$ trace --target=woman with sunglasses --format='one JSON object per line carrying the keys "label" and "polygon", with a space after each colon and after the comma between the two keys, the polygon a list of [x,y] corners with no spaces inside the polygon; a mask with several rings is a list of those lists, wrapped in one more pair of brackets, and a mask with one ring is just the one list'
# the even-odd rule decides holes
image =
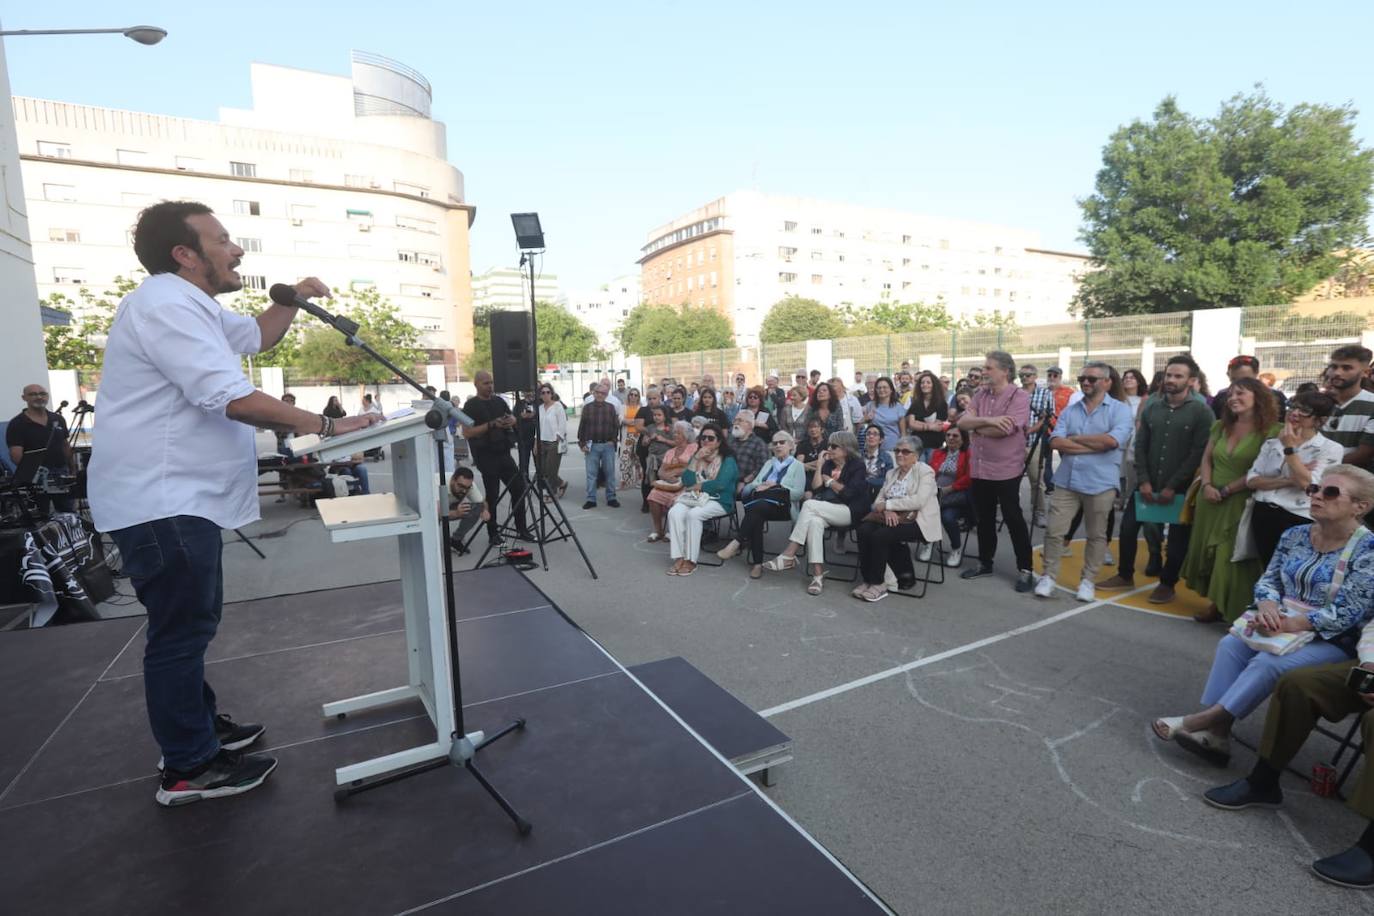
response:
{"label": "woman with sunglasses", "polygon": [[872,510],[857,528],[857,536],[861,581],[851,593],[855,597],[871,602],[882,600],[888,593],[884,581],[887,567],[891,567],[900,590],[911,589],[917,583],[908,542],[920,540],[926,548],[941,538],[934,472],[920,460],[921,440],[910,435],[899,438],[894,451],[896,466],[889,471],[872,504]]}
{"label": "woman with sunglasses", "polygon": [[542,383],[537,390],[539,401],[537,409],[540,441],[537,472],[544,481],[549,492],[562,499],[568,484],[559,475],[563,455],[566,451],[568,432],[566,409],[551,385]]}
{"label": "woman with sunglasses", "polygon": [[1202,487],[1197,494],[1193,524],[1181,576],[1191,590],[1209,600],[1209,608],[1193,616],[1199,623],[1236,620],[1251,602],[1254,586],[1265,568],[1257,559],[1234,561],[1236,534],[1248,495],[1246,476],[1264,441],[1278,435],[1276,402],[1260,382],[1252,378],[1241,378],[1229,388],[1221,419],[1213,424],[1198,472]]}
{"label": "woman with sunglasses", "polygon": [[1221,639],[1202,697],[1203,710],[1187,716],[1159,718],[1151,726],[1161,740],[1176,740],[1183,748],[1221,766],[1229,762],[1229,737],[1233,722],[1251,713],[1270,693],[1282,674],[1297,668],[1353,660],[1363,628],[1374,613],[1374,535],[1361,524],[1374,502],[1374,475],[1351,465],[1339,464],[1326,470],[1322,484],[1309,484],[1311,524],[1295,526],[1283,532],[1273,558],[1254,589],[1254,628],[1261,636],[1312,633],[1311,641],[1281,656],[1257,651],[1231,633]]}
{"label": "woman with sunglasses", "polygon": [[1307,485],[1320,483],[1325,472],[1343,461],[1343,447],[1319,432],[1335,409],[1335,400],[1329,396],[1316,391],[1295,395],[1288,405],[1288,412],[1280,435],[1265,441],[1246,478],[1246,485],[1254,493],[1251,532],[1260,562],[1267,568],[1283,532],[1292,527],[1311,522],[1310,505],[1306,492]]}
{"label": "woman with sunglasses", "polygon": [[[957,568],[962,562],[961,524],[972,530],[975,518],[971,495],[971,472],[968,433],[952,425],[944,434],[944,447],[931,454],[929,462],[935,476],[942,525],[949,538],[951,548],[945,559],[946,567]],[[928,561],[933,548],[928,543],[921,548],[920,558],[922,562]]]}
{"label": "woman with sunglasses", "polygon": [[708,421],[697,435],[697,449],[682,477],[684,491],[667,514],[671,558],[675,561],[666,574],[678,576],[690,576],[697,567],[703,525],[706,520],[732,514],[739,471],[722,427]]}
{"label": "woman with sunglasses", "polygon": [[762,386],[755,386],[748,389],[746,393],[743,408],[754,413],[754,434],[762,439],[765,443],[771,441],[772,436],[779,428],[779,418],[775,416],[766,391]]}
{"label": "woman with sunglasses", "polygon": [[796,520],[798,513],[798,506],[805,490],[806,475],[801,462],[792,455],[796,443],[789,432],[777,431],[770,444],[772,455],[764,464],[752,481],[745,484],[741,492],[745,512],[738,529],[739,539],[731,541],[716,555],[726,561],[738,554],[742,543],[748,545],[748,559],[751,565],[749,576],[756,579],[762,576],[764,526],[769,521]]}
{"label": "woman with sunglasses", "polygon": [[763,566],[770,571],[783,571],[796,568],[798,551],[805,545],[811,578],[806,591],[813,596],[821,594],[824,580],[824,535],[829,528],[854,527],[871,509],[871,498],[863,461],[859,454],[857,441],[853,434],[841,431],[830,435],[826,459],[815,472],[784,551]]}

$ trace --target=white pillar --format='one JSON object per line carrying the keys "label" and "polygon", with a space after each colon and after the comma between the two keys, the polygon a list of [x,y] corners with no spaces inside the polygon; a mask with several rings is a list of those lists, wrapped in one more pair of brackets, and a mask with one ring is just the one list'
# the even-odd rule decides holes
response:
{"label": "white pillar", "polygon": [[1225,384],[1227,363],[1238,353],[1240,342],[1241,307],[1196,310],[1192,312],[1191,347],[1192,356],[1206,375],[1212,389],[1216,390]]}
{"label": "white pillar", "polygon": [[1238,354],[1255,356],[1257,349],[1257,339],[1254,337],[1241,337]]}
{"label": "white pillar", "polygon": [[1060,347],[1058,350],[1058,358],[1057,363],[1063,371],[1063,378],[1067,384],[1068,379],[1073,378],[1074,372],[1072,365],[1072,352],[1071,347]]}
{"label": "white pillar", "polygon": [[1153,377],[1155,369],[1155,341],[1153,337],[1146,336],[1142,341],[1140,363],[1141,361],[1141,371],[1148,383]]}
{"label": "white pillar", "polygon": [[285,393],[284,376],[282,368],[278,367],[259,367],[262,382],[261,390],[265,393],[279,399]]}
{"label": "white pillar", "polygon": [[426,384],[432,386],[438,391],[443,391],[447,386],[444,367],[443,364],[431,364],[426,366]]}
{"label": "white pillar", "polygon": [[833,349],[831,340],[806,340],[806,365],[805,370],[809,373],[811,369],[818,369],[824,373],[826,369],[832,366],[832,357]]}
{"label": "white pillar", "polygon": [[918,368],[922,371],[929,371],[938,378],[942,373],[942,354],[934,353],[936,354],[919,354],[917,359]]}
{"label": "white pillar", "polygon": [[839,378],[846,383],[846,388],[852,385],[852,380],[855,366],[855,362],[853,358],[843,358],[835,361],[834,371],[833,376]]}

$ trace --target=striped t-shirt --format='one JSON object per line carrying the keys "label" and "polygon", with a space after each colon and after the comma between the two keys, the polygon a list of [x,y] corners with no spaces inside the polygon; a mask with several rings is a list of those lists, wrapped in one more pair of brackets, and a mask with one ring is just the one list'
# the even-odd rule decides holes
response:
{"label": "striped t-shirt", "polygon": [[1341,445],[1347,457],[1359,445],[1374,445],[1374,393],[1361,389],[1352,399],[1343,405],[1337,406],[1322,432],[1323,435]]}

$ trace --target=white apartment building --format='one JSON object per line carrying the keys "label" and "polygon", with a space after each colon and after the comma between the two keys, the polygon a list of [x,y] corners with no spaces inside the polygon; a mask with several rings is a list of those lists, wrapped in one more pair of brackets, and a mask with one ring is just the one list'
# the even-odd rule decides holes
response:
{"label": "white apartment building", "polygon": [[448,363],[472,348],[469,230],[476,209],[465,201],[462,173],[447,161],[446,127],[430,118],[431,87],[422,75],[397,62],[353,51],[351,78],[258,63],[251,64],[252,109],[221,109],[219,122],[211,122],[24,97],[13,99],[39,295],[63,292],[72,297],[81,285],[99,294],[119,275],[132,276],[141,269],[131,248],[131,230],[140,209],[163,199],[194,199],[209,204],[245,252],[240,269],[247,288],[262,289],[315,274],[337,289],[374,287],[422,333],[422,344]]}
{"label": "white apartment building", "polygon": [[997,312],[1014,316],[1022,326],[1071,320],[1068,309],[1080,274],[1087,269],[1087,255],[1045,250],[1034,230],[815,200],[742,191],[729,194],[651,231],[641,253],[643,297],[646,302],[714,306],[732,317],[739,346],[756,345],[759,328],[769,309],[787,294],[813,298],[833,307],[849,304],[863,308],[884,301],[943,301],[954,318]]}
{"label": "white apartment building", "polygon": [[[529,276],[525,268],[492,268],[472,277],[473,309],[488,308],[508,310],[530,310]],[[557,275],[539,272],[536,264],[535,287],[535,299],[540,302],[562,302],[562,296]]]}
{"label": "white apartment building", "polygon": [[568,296],[568,309],[597,333],[599,345],[610,353],[618,349],[614,335],[630,312],[640,301],[640,276],[636,274],[626,274],[614,278],[592,290],[570,292]]}

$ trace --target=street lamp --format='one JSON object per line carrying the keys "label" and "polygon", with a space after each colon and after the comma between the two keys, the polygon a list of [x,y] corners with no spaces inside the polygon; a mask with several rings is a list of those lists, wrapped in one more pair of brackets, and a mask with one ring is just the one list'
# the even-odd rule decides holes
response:
{"label": "street lamp", "polygon": [[147,45],[155,45],[168,35],[167,31],[159,27],[140,25],[121,28],[26,30],[18,30],[0,31],[0,36],[57,35],[114,34],[121,34],[140,44]]}

